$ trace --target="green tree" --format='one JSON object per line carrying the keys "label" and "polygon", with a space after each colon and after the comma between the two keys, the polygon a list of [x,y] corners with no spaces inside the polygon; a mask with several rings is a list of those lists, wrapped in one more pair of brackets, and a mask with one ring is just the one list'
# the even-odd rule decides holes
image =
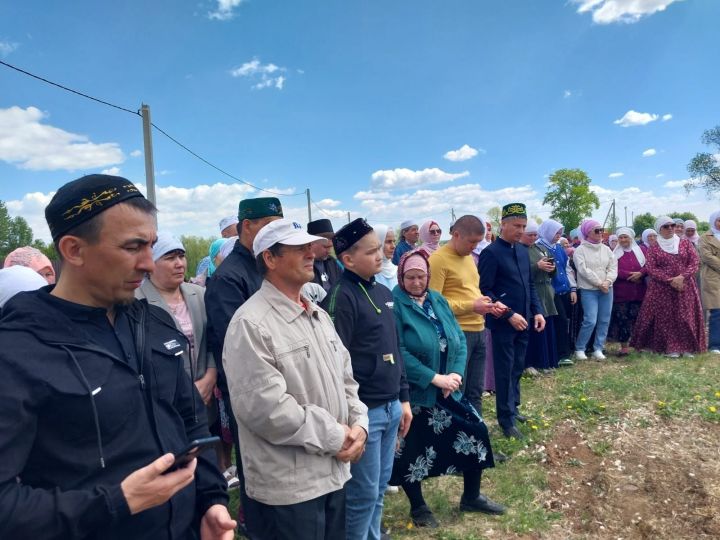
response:
{"label": "green tree", "polygon": [[635,216],[633,222],[633,228],[637,235],[641,235],[643,231],[649,228],[654,229],[656,217],[649,213],[646,213]]}
{"label": "green tree", "polygon": [[597,195],[590,190],[591,180],[585,172],[579,169],[559,169],[550,176],[549,181],[550,185],[542,203],[550,205],[553,209],[550,217],[560,222],[568,231],[577,227],[582,219],[590,215],[593,210],[597,209],[600,205]]}
{"label": "green tree", "polygon": [[694,213],[688,212],[673,212],[667,215],[672,218],[674,218],[672,219],[679,218],[683,220],[683,221],[692,220],[696,222],[696,224],[698,223],[698,219]]}
{"label": "green tree", "polygon": [[502,210],[500,206],[496,206],[489,209],[486,216],[490,221],[493,227],[493,231],[498,231],[501,219],[502,214]]}
{"label": "green tree", "polygon": [[208,256],[210,246],[215,239],[214,237],[205,238],[194,236],[182,236],[180,239],[186,251],[187,268],[186,273],[186,278],[193,277],[198,264],[204,257]]}
{"label": "green tree", "polygon": [[32,230],[24,218],[18,216],[11,218],[4,202],[0,200],[0,258],[4,259],[10,252],[19,247],[30,245],[33,240],[33,234]]}
{"label": "green tree", "polygon": [[720,189],[720,125],[715,127],[704,132],[701,138],[702,143],[715,149],[715,153],[697,153],[691,160],[687,167],[691,180],[685,184],[685,188],[689,191],[695,188],[704,188],[708,194],[717,193]]}

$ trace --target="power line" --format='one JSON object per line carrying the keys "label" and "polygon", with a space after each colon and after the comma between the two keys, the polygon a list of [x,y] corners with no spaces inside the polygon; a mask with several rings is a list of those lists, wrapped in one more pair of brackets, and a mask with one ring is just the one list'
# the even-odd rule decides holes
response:
{"label": "power line", "polygon": [[315,201],[311,200],[312,203],[315,207],[318,210],[327,217],[331,219],[336,219],[335,217],[328,213],[323,210]]}
{"label": "power line", "polygon": [[[255,185],[247,181],[240,179],[215,165],[186,146],[155,124],[151,123],[152,127],[180,147],[207,165],[228,177],[236,181],[249,186],[256,190],[277,196],[283,197],[304,195],[304,193],[297,193],[287,194],[265,189]],[[0,60],[0,64],[11,69],[28,76],[71,93],[110,107],[129,113],[136,116],[140,116],[140,112],[132,110],[92,96],[52,81],[8,63]]]}

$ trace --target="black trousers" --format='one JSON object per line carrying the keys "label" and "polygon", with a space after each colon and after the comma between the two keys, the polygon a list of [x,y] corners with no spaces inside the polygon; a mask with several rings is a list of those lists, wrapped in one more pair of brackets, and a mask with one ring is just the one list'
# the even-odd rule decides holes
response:
{"label": "black trousers", "polygon": [[554,324],[557,353],[559,359],[565,359],[570,358],[574,349],[574,341],[571,345],[571,329],[572,305],[570,302],[570,292],[563,294],[556,294],[554,297],[554,303],[558,314]]}
{"label": "black trousers", "polygon": [[473,406],[482,414],[482,396],[484,385],[485,363],[486,350],[485,343],[485,330],[480,331],[464,331],[467,347],[467,357],[465,375],[461,390]]}
{"label": "black trousers", "polygon": [[345,540],[345,488],[308,501],[289,505],[267,505],[253,500],[263,524],[263,529],[257,538],[261,540]]}
{"label": "black trousers", "polygon": [[525,365],[525,358],[529,337],[528,330],[517,332],[508,323],[506,327],[492,328],[493,361],[496,387],[496,407],[498,423],[504,430],[515,426],[515,418],[518,413],[518,407],[520,403],[520,381]]}

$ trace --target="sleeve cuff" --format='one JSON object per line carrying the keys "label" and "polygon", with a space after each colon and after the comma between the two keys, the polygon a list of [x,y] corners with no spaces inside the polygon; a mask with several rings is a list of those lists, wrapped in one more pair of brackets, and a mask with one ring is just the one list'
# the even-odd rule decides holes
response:
{"label": "sleeve cuff", "polygon": [[114,486],[109,487],[106,493],[106,499],[109,512],[113,521],[116,521],[130,516],[131,514],[127,501],[120,485],[119,484]]}
{"label": "sleeve cuff", "polygon": [[409,390],[406,388],[400,390],[399,397],[399,401],[404,403],[405,402],[409,402],[410,400],[409,394]]}

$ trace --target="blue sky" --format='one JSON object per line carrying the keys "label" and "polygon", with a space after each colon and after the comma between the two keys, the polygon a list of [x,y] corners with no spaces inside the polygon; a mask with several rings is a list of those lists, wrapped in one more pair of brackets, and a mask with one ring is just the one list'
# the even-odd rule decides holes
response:
{"label": "blue sky", "polygon": [[[86,0],[60,4],[29,0],[0,4],[0,59],[49,79],[136,111],[143,102],[150,104],[154,122],[202,156],[236,176],[266,189],[298,193],[309,187],[314,202],[313,217],[332,216],[339,226],[347,213],[395,225],[405,218],[434,218],[446,227],[453,207],[456,213],[483,213],[493,206],[521,199],[541,218],[550,214],[541,204],[549,172],[566,166],[586,169],[603,204],[595,216],[603,218],[612,197],[630,213],[692,210],[703,218],[718,205],[700,192],[687,196],[681,186],[689,159],[699,150],[701,132],[718,124],[717,22],[720,18],[720,2],[697,0],[446,0],[421,0],[357,2],[244,0],[125,2],[114,5]],[[0,66],[0,196],[13,214],[25,216],[39,237],[48,238],[41,211],[55,189],[67,181],[90,172],[114,171],[140,184],[145,183],[140,118],[88,101]],[[206,166],[155,131],[154,146],[161,228],[180,234],[214,235],[220,218],[234,212],[241,197],[262,195]],[[304,196],[282,197],[288,215],[306,221]]]}

